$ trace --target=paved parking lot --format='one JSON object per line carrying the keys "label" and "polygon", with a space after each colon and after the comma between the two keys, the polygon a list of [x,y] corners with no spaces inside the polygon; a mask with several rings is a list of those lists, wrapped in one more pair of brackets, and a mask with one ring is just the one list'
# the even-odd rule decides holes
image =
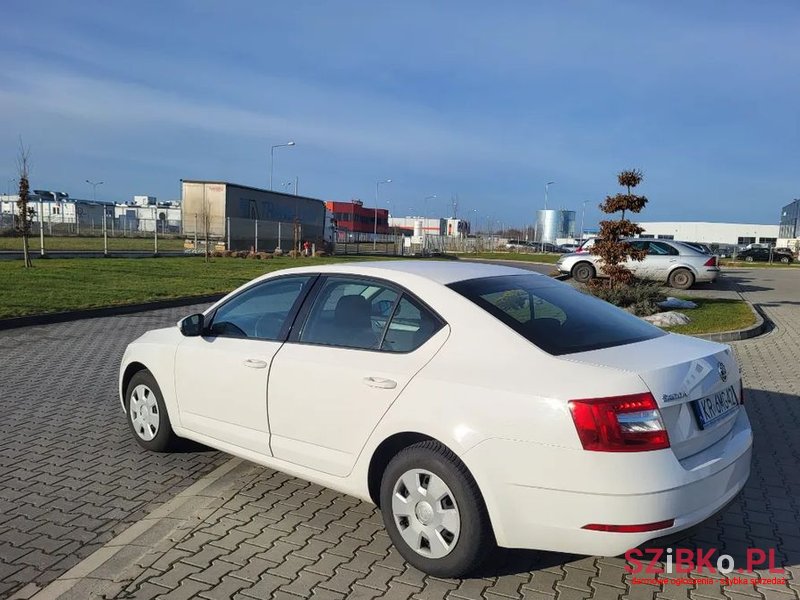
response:
{"label": "paved parking lot", "polygon": [[[231,469],[218,480],[207,502],[131,563],[118,565],[108,578],[118,580],[106,590],[108,598],[316,598],[371,597],[492,599],[513,598],[800,598],[800,401],[800,280],[796,272],[752,269],[728,274],[745,296],[761,305],[778,327],[766,336],[734,344],[744,369],[748,409],[756,434],[753,474],[744,492],[726,511],[702,526],[682,547],[715,548],[743,563],[746,547],[775,548],[777,563],[786,568],[787,585],[723,586],[718,583],[677,586],[634,585],[623,560],[515,551],[502,551],[478,578],[462,581],[433,579],[406,565],[390,545],[376,507],[288,476],[208,451],[163,456],[143,452],[132,442],[115,399],[116,366],[126,343],[145,329],[174,322],[187,308],[0,333],[0,537],[0,597],[20,590],[28,598],[40,585],[52,580],[152,509],[218,465],[229,464]],[[72,597],[85,597],[76,587]]]}

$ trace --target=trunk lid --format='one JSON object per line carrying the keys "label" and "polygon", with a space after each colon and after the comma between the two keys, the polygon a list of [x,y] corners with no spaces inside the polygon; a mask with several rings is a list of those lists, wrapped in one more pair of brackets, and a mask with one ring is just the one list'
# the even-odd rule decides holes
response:
{"label": "trunk lid", "polygon": [[671,448],[679,460],[696,454],[714,444],[730,432],[738,412],[738,407],[730,408],[734,399],[741,400],[740,371],[730,346],[677,334],[668,334],[657,338],[637,343],[563,356],[567,360],[637,373],[653,395],[659,407],[669,436]]}

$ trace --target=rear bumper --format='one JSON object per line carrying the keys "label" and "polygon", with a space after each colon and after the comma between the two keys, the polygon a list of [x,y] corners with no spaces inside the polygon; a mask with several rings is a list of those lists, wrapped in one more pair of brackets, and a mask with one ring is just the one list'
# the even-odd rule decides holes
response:
{"label": "rear bumper", "polygon": [[720,273],[719,267],[704,267],[698,271],[696,278],[696,282],[712,282],[716,280]]}
{"label": "rear bumper", "polygon": [[[499,546],[536,549],[581,554],[615,556],[648,541],[685,530],[707,519],[728,504],[744,487],[750,472],[752,437],[746,413],[742,410],[733,431],[711,448],[720,457],[691,469],[685,469],[670,450],[632,454],[578,452],[519,441],[492,439],[478,445],[463,456],[483,492]],[[617,525],[656,523],[674,518],[673,527],[642,533],[619,533],[592,531],[581,528],[590,523]],[[526,470],[508,468],[511,461],[514,465],[527,465]]]}

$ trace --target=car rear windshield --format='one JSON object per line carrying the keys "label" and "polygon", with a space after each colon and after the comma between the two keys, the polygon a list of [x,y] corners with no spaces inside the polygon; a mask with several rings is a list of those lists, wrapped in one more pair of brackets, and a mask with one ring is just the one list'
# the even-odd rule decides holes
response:
{"label": "car rear windshield", "polygon": [[540,348],[554,356],[587,351],[634,343],[659,337],[666,334],[656,327],[606,302],[579,291],[569,285],[549,280],[537,275],[513,275],[473,279],[453,283],[448,286],[480,307]]}

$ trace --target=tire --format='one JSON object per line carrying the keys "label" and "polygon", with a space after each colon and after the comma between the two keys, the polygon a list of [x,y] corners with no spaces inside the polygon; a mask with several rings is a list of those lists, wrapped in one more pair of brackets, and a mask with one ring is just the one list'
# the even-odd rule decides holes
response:
{"label": "tire", "polygon": [[789,257],[784,257],[781,257],[780,262],[784,264],[789,264],[791,261]]}
{"label": "tire", "polygon": [[580,283],[587,283],[596,277],[596,271],[593,265],[589,262],[581,261],[572,267],[571,274],[574,280]]}
{"label": "tire", "polygon": [[745,261],[748,262],[754,262],[754,258],[751,256],[747,256],[746,258],[745,256]]}
{"label": "tire", "polygon": [[[437,441],[425,441],[408,447],[398,453],[389,463],[383,474],[380,493],[381,509],[384,522],[392,542],[406,561],[418,569],[434,576],[449,578],[463,577],[475,571],[497,547],[483,499],[476,483],[465,466],[453,452]],[[429,502],[433,488],[438,489],[436,502]]]}
{"label": "tire", "polygon": [[691,271],[685,268],[678,268],[670,273],[668,280],[668,285],[673,288],[686,290],[694,286],[695,278]]}
{"label": "tire", "polygon": [[139,445],[148,450],[158,452],[166,452],[174,447],[178,439],[173,432],[161,391],[153,375],[146,369],[134,374],[129,383],[126,390],[125,402],[128,426]]}

